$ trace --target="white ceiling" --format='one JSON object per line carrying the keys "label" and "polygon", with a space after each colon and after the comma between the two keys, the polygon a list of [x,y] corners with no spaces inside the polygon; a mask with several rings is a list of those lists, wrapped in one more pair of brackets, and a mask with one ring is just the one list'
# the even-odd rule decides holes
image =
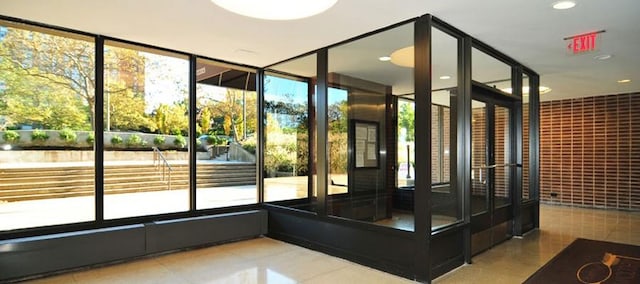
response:
{"label": "white ceiling", "polygon": [[[182,51],[238,63],[261,67],[389,25],[428,13],[432,14],[512,57],[540,74],[543,85],[550,87],[552,91],[541,98],[546,100],[640,91],[640,0],[576,0],[577,7],[567,10],[555,10],[550,7],[555,0],[492,0],[488,1],[456,0],[341,0],[327,12],[313,17],[292,21],[270,21],[248,18],[228,12],[206,0],[27,0],[0,0],[0,15],[24,19]],[[568,52],[564,37],[598,30],[607,30],[601,35],[599,50],[581,55],[573,55]],[[592,58],[600,54],[612,54],[613,58],[603,61]],[[622,79],[631,79],[632,83],[616,83]]]}

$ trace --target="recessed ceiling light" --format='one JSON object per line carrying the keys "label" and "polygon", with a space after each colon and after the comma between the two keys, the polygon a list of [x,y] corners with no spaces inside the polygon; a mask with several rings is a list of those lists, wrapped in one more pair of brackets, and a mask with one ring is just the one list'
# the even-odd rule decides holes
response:
{"label": "recessed ceiling light", "polygon": [[452,79],[451,78],[451,76],[445,75],[444,76],[440,76],[439,79],[444,80]]}
{"label": "recessed ceiling light", "polygon": [[614,57],[610,54],[602,54],[594,56],[594,59],[599,60],[606,60],[612,58],[610,57]]}
{"label": "recessed ceiling light", "polygon": [[304,18],[319,14],[331,8],[338,0],[320,0],[310,1],[288,0],[210,0],[215,4],[225,9],[234,13],[249,17],[270,20],[292,20]]}
{"label": "recessed ceiling light", "polygon": [[390,61],[391,59],[391,57],[387,56],[382,56],[378,58],[380,62],[381,61]]}
{"label": "recessed ceiling light", "polygon": [[632,81],[629,79],[621,79],[623,80],[619,80],[616,82],[621,83],[628,83]]}
{"label": "recessed ceiling light", "polygon": [[553,3],[552,7],[555,9],[561,10],[573,8],[577,4],[573,1],[560,1]]}

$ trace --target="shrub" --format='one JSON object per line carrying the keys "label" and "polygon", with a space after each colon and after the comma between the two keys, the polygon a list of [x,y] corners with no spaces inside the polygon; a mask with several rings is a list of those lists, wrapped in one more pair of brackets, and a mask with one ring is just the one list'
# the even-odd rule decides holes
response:
{"label": "shrub", "polygon": [[86,142],[89,144],[93,144],[95,140],[95,135],[92,131],[91,133],[89,133],[86,139]]}
{"label": "shrub", "polygon": [[213,135],[208,135],[206,138],[207,143],[211,145],[216,145],[218,143],[218,139],[217,136]]}
{"label": "shrub", "polygon": [[136,134],[132,134],[127,138],[126,143],[127,146],[140,146],[146,144],[143,142],[145,142],[140,136]]}
{"label": "shrub", "polygon": [[255,155],[256,151],[256,142],[255,138],[251,138],[246,140],[241,144],[241,145],[243,149],[252,154]]}
{"label": "shrub", "polygon": [[32,142],[44,142],[49,139],[49,136],[45,131],[37,129],[32,131],[31,138]]}
{"label": "shrub", "polygon": [[9,143],[15,143],[19,141],[20,139],[20,134],[16,131],[12,130],[8,130],[4,132],[3,137],[4,140]]}
{"label": "shrub", "polygon": [[153,141],[154,145],[159,146],[164,144],[165,142],[165,136],[160,135],[156,135],[158,136],[155,136]]}
{"label": "shrub", "polygon": [[181,135],[177,135],[173,143],[174,143],[177,147],[182,148],[186,146],[186,139]]}
{"label": "shrub", "polygon": [[114,145],[119,145],[123,143],[123,138],[118,135],[114,135],[111,139],[111,144]]}
{"label": "shrub", "polygon": [[65,128],[65,129],[62,130],[58,132],[59,136],[59,137],[64,143],[69,144],[73,144],[77,143],[77,134],[73,130]]}

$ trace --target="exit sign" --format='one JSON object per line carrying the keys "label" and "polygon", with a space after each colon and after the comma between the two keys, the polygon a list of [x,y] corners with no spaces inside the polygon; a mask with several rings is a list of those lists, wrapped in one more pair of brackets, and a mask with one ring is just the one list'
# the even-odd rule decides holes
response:
{"label": "exit sign", "polygon": [[593,51],[597,49],[598,45],[598,34],[605,32],[604,30],[590,33],[582,34],[564,38],[564,40],[569,41],[567,48],[570,53],[577,54]]}

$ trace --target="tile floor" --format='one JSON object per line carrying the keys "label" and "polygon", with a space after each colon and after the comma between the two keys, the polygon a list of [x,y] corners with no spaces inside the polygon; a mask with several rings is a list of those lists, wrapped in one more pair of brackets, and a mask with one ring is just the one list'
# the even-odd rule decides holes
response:
{"label": "tile floor", "polygon": [[[47,278],[34,280],[28,283],[301,283],[413,283],[408,280],[317,252],[268,238],[250,240],[138,260],[87,270],[81,270]],[[577,237],[640,245],[640,212],[629,212],[598,210],[542,205],[541,210],[541,229],[526,235],[523,239],[514,238],[475,257],[472,264],[463,266],[436,279],[433,283],[520,283]]]}

